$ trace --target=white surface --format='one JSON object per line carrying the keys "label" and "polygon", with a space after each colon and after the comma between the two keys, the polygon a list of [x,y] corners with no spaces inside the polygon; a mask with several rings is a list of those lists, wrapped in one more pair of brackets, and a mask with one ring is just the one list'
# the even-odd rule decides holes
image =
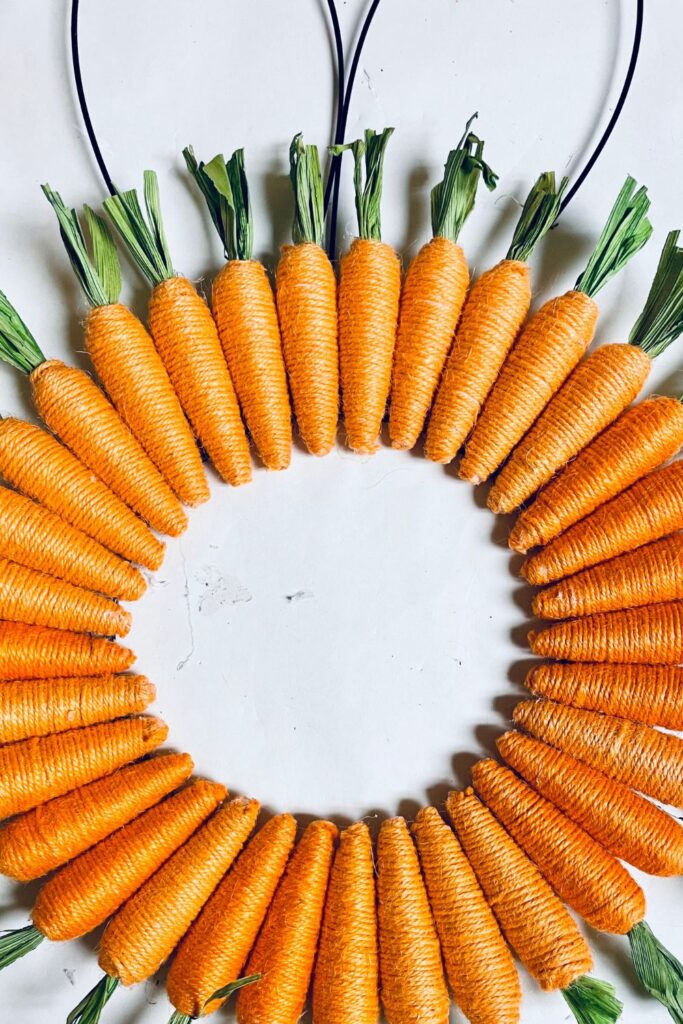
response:
{"label": "white surface", "polygon": [[[441,468],[390,450],[364,461],[341,449],[321,463],[297,450],[286,476],[256,471],[254,485],[234,493],[212,478],[213,501],[197,513],[136,613],[131,642],[160,691],[158,709],[171,725],[173,745],[193,752],[200,770],[262,799],[268,808],[342,816],[407,813],[464,780],[471,759],[489,750],[519,692],[526,599],[511,571],[502,524],[496,525],[478,495]],[[386,238],[408,258],[428,235],[428,191],[469,113],[478,108],[489,159],[502,176],[496,197],[483,194],[462,238],[473,267],[482,269],[503,256],[515,217],[515,205],[539,170],[573,168],[589,143],[606,99],[617,93],[630,44],[634,2],[543,0],[385,0],[368,41],[349,123],[349,139],[367,126],[397,125],[387,159],[383,222]],[[113,176],[121,186],[138,185],[145,165],[159,170],[169,242],[178,268],[198,280],[220,267],[220,247],[183,171],[180,149],[191,141],[201,157],[244,144],[255,206],[257,251],[270,262],[288,236],[290,209],[285,150],[295,130],[322,144],[327,142],[332,106],[329,46],[322,2],[120,0],[114,5],[83,1],[82,58],[91,109]],[[0,79],[4,96],[0,280],[50,355],[80,359],[82,301],[38,184],[46,179],[74,204],[101,200],[102,187],[82,135],[68,74],[66,3],[6,0],[0,13]],[[624,340],[644,295],[667,229],[683,224],[679,167],[683,151],[679,129],[681,9],[674,0],[650,5],[638,78],[615,137],[561,225],[533,261],[538,299],[571,285],[627,170],[651,187],[655,241],[603,295],[599,340]],[[0,978],[0,1019],[20,1024],[56,1024],[98,977],[93,938],[66,946],[45,946]],[[664,1022],[668,1015],[636,989],[624,939],[590,935],[598,975],[614,980],[625,1005],[624,1024]],[[644,879],[651,926],[670,947],[683,954],[679,880]],[[171,1012],[161,989],[154,984],[117,994],[102,1019],[109,1024],[163,1024]],[[524,1024],[570,1017],[560,996],[542,996],[525,977]],[[35,892],[1,882],[2,928],[24,923]],[[0,412],[30,415],[26,388],[11,370],[0,369]],[[649,387],[679,393],[682,383],[680,346],[657,362]],[[125,295],[142,313],[146,287],[129,269]],[[364,4],[340,3],[346,38],[352,36]],[[346,161],[341,226],[353,232],[349,165]]]}

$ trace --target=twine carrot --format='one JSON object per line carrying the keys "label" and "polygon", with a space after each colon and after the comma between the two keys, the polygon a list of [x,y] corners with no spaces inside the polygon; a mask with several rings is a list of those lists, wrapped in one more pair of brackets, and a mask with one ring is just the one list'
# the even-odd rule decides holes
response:
{"label": "twine carrot", "polygon": [[379,1017],[377,935],[377,924],[373,850],[369,830],[363,822],[357,822],[342,831],[332,867],[315,968],[312,1002],[312,1018],[315,1024],[376,1024]]}
{"label": "twine carrot", "polygon": [[464,306],[452,349],[444,370],[429,421],[425,445],[425,456],[433,461],[447,463],[453,459],[467,439],[527,316],[531,300],[530,274],[527,262],[535,247],[555,221],[567,182],[564,177],[557,188],[554,172],[546,172],[538,177],[525,202],[506,258],[480,276],[473,284]]}
{"label": "twine carrot", "polygon": [[522,504],[612,422],[637,396],[650,372],[653,359],[664,351],[683,331],[683,249],[676,245],[680,232],[671,232],[667,238],[645,305],[630,334],[628,344],[604,345],[580,363],[513,452],[491,489],[487,503],[494,512],[506,514]]}
{"label": "twine carrot", "polygon": [[145,676],[132,675],[77,677],[48,680],[21,680],[0,684],[0,743],[14,742],[35,736],[44,736],[111,720],[144,711],[155,699],[155,688]]}
{"label": "twine carrot", "polygon": [[482,159],[484,143],[470,132],[471,118],[457,147],[449,153],[443,179],[432,191],[432,239],[420,249],[406,273],[401,292],[399,322],[394,355],[389,430],[393,448],[413,449],[422,430],[452,344],[469,285],[469,272],[464,253],[457,241],[463,226],[474,206],[477,189],[482,176],[489,190],[495,189],[497,177]]}
{"label": "twine carrot", "polygon": [[32,925],[0,937],[0,969],[7,967],[47,938],[52,941],[65,941],[84,935],[102,923],[139,889],[191,835],[225,797],[225,787],[204,781],[199,781],[175,794],[123,827],[64,867],[41,888],[32,911]]}
{"label": "twine carrot", "polygon": [[176,953],[167,978],[167,993],[176,1010],[172,1024],[188,1024],[192,1019],[215,1012],[223,1003],[223,996],[216,998],[215,993],[238,979],[256,939],[286,865],[295,839],[296,821],[290,814],[281,814],[271,819],[250,841],[182,941]]}
{"label": "twine carrot", "polygon": [[683,461],[678,461],[648,474],[550,542],[547,546],[528,558],[521,570],[523,577],[532,584],[541,585],[567,576],[672,533],[683,528]]}
{"label": "twine carrot", "polygon": [[114,494],[158,531],[176,537],[186,528],[187,520],[181,505],[131,432],[103,393],[88,374],[59,360],[46,358],[30,331],[4,294],[0,292],[0,358],[28,376],[36,409],[45,424],[81,462],[109,487]]}
{"label": "twine carrot", "polygon": [[111,774],[54,799],[8,822],[0,831],[0,872],[24,883],[43,876],[92,847],[154,805],[189,778],[194,766],[188,754],[167,754],[127,766]]}
{"label": "twine carrot", "polygon": [[111,773],[125,764],[143,756],[158,747],[167,738],[168,728],[158,717],[133,717],[25,740],[0,747],[0,820],[20,813]]}
{"label": "twine carrot", "polygon": [[521,989],[513,958],[467,858],[454,834],[434,807],[421,809],[412,827],[440,942],[447,978],[457,1004],[471,1024],[516,1024],[520,1018]]}
{"label": "twine carrot", "polygon": [[251,206],[242,150],[237,150],[228,161],[220,153],[207,164],[197,162],[191,147],[186,147],[184,154],[188,169],[195,179],[207,202],[211,216],[222,242],[227,263],[212,282],[212,310],[222,347],[248,429],[263,462],[268,469],[283,470],[290,464],[292,438],[291,413],[278,319],[273,292],[263,264],[253,258],[253,236]]}
{"label": "twine carrot", "polygon": [[539,632],[529,632],[529,643],[533,652],[541,657],[582,662],[678,664],[683,661],[683,602],[675,601],[616,611],[600,613],[565,622],[561,622]]}
{"label": "twine carrot", "polygon": [[325,224],[322,177],[317,146],[304,145],[302,136],[297,134],[290,145],[290,176],[294,197],[293,244],[282,247],[276,274],[276,295],[284,358],[297,424],[306,447],[313,455],[326,455],[334,446],[339,414],[339,369],[338,362],[336,280],[332,265],[323,247]]}
{"label": "twine carrot", "polygon": [[0,621],[0,680],[102,675],[123,672],[131,667],[135,659],[133,652],[104,638],[18,623]]}
{"label": "twine carrot", "polygon": [[72,585],[64,581],[0,557],[0,619],[33,625],[73,631],[125,636],[130,631],[131,614],[110,599]]}
{"label": "twine carrot", "polygon": [[528,700],[517,705],[513,714],[514,721],[523,730],[539,740],[548,743],[619,782],[667,804],[683,807],[683,740],[641,724],[606,715],[574,708],[546,700]]}
{"label": "twine carrot", "polygon": [[415,847],[403,817],[384,820],[380,828],[376,848],[381,995],[383,1010],[389,1024],[417,1024],[427,1020],[432,1024],[447,1023],[449,1016],[449,999],[443,972],[440,947]]}
{"label": "twine carrot", "polygon": [[[350,147],[354,158],[354,186],[359,235],[341,260],[338,299],[340,364],[343,414],[349,446],[358,453],[371,454],[377,450],[380,430],[391,385],[392,364],[398,318],[401,283],[400,260],[392,247],[381,241],[381,222],[380,211],[384,155],[393,128],[388,128],[379,134],[367,129],[364,139],[331,151],[337,154]],[[365,182],[363,182],[363,161],[365,166]]]}
{"label": "twine carrot", "polygon": [[581,452],[541,491],[532,504],[521,513],[510,535],[509,546],[524,554],[532,547],[546,543],[587,515],[676,454],[683,444],[683,404],[679,400],[663,396],[650,398],[627,410],[609,427]]}
{"label": "twine carrot", "polygon": [[622,1008],[611,985],[585,976],[592,965],[590,950],[569,913],[530,860],[470,789],[449,794],[447,808],[462,844],[484,892],[510,945],[526,968],[544,990],[560,990],[579,1023],[617,1021]]}
{"label": "twine carrot", "polygon": [[652,228],[646,216],[650,203],[645,188],[636,190],[634,181],[630,176],[622,187],[590,259],[573,290],[546,302],[528,323],[510,353],[488,397],[470,438],[460,468],[460,477],[476,484],[485,481],[502,463],[521,439],[581,359],[594,334],[598,313],[595,297],[601,289],[649,239]]}
{"label": "twine carrot", "polygon": [[683,669],[677,666],[595,663],[545,663],[536,666],[527,674],[525,685],[533,694],[586,710],[597,711],[654,726],[661,726],[667,729],[683,731]]}
{"label": "twine carrot", "polygon": [[121,279],[118,255],[109,230],[103,220],[86,205],[83,209],[92,244],[92,258],[75,210],[66,207],[59,194],[44,186],[43,190],[58,219],[61,235],[73,268],[90,307],[85,324],[86,347],[98,376],[117,411],[166,481],[183,503],[194,506],[209,499],[209,491],[197,446],[165,368],[149,334],[138,318],[120,302]]}
{"label": "twine carrot", "polygon": [[615,856],[650,874],[659,875],[677,875],[683,873],[683,829],[677,821],[649,801],[609,778],[601,772],[548,745],[520,733],[510,731],[497,740],[498,749],[508,764],[543,796],[554,804]]}
{"label": "twine carrot", "polygon": [[247,963],[246,974],[262,976],[259,982],[241,990],[237,1003],[237,1019],[240,1024],[296,1024],[303,1011],[313,969],[337,830],[331,822],[315,821],[307,827],[293,854],[278,888],[255,946]]}
{"label": "twine carrot", "polygon": [[144,173],[144,196],[147,220],[143,213],[135,190],[126,191],[104,201],[104,205],[133,259],[152,287],[149,305],[149,326],[156,347],[184,411],[196,435],[220,476],[234,486],[251,480],[251,465],[248,446],[234,391],[213,319],[205,302],[191,282],[185,277],[175,275],[163,227],[157,178],[153,171]]}
{"label": "twine carrot", "polygon": [[678,533],[617,557],[550,586],[536,595],[533,604],[534,614],[541,618],[563,618],[636,607],[648,604],[683,599],[683,534]]}
{"label": "twine carrot", "polygon": [[123,557],[155,570],[160,568],[165,546],[152,534],[141,520],[76,458],[49,433],[32,424],[13,418],[0,418],[0,475],[15,488],[46,507],[74,527]]}

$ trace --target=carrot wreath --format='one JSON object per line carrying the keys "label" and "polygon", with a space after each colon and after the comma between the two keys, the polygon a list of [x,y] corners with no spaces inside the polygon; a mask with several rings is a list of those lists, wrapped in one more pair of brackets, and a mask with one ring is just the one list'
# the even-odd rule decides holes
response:
{"label": "carrot wreath", "polygon": [[627,410],[609,427],[584,449],[541,491],[532,504],[522,511],[509,537],[509,546],[524,554],[532,547],[546,543],[670,458],[677,453],[683,444],[683,405],[680,400],[664,396],[650,398]]}
{"label": "carrot wreath", "polygon": [[613,421],[637,396],[650,372],[653,359],[664,351],[683,332],[683,249],[676,245],[680,233],[674,230],[667,238],[645,305],[630,334],[628,344],[603,345],[580,363],[515,449],[491,489],[487,503],[494,512],[507,513],[521,505]]}
{"label": "carrot wreath", "polygon": [[[341,260],[338,298],[340,366],[343,413],[349,446],[358,453],[371,454],[377,450],[380,430],[391,385],[392,364],[398,318],[401,283],[400,261],[393,248],[381,241],[381,220],[380,211],[384,155],[393,127],[378,133],[367,129],[364,138],[346,146],[333,148],[331,152],[338,154],[347,148],[353,152],[355,200],[359,235]],[[365,179],[363,183],[363,164],[365,168]]]}
{"label": "carrot wreath", "polygon": [[473,118],[469,120],[458,146],[448,154],[443,180],[432,190],[432,240],[421,248],[406,273],[402,288],[392,379],[389,430],[393,448],[413,449],[422,430],[450,349],[469,286],[469,272],[463,251],[458,242],[461,230],[474,205],[477,190],[481,176],[490,191],[496,187],[497,177],[482,159],[484,143],[469,131]]}
{"label": "carrot wreath", "polygon": [[376,896],[372,842],[368,828],[363,822],[357,822],[342,831],[331,871],[314,975],[312,1001],[312,1018],[315,1024],[376,1024],[379,1015]]}
{"label": "carrot wreath", "polygon": [[683,528],[683,461],[678,461],[648,474],[563,533],[525,561],[520,571],[528,582],[539,585],[559,579],[660,538]]}
{"label": "carrot wreath", "polygon": [[508,764],[543,796],[554,804],[615,856],[650,874],[667,876],[683,874],[683,829],[674,818],[627,787],[557,749],[518,732],[509,731],[496,741],[499,751]]}
{"label": "carrot wreath", "polygon": [[209,901],[178,947],[167,978],[168,997],[177,1010],[168,1024],[187,1024],[195,1018],[213,1013],[221,1007],[226,997],[231,994],[256,939],[288,860],[296,835],[296,821],[290,814],[281,814],[271,819],[250,841]]}
{"label": "carrot wreath", "polygon": [[179,499],[187,505],[195,506],[207,500],[210,494],[197,446],[172,385],[152,339],[140,320],[120,301],[121,279],[118,255],[107,225],[86,205],[84,209],[85,220],[92,240],[92,258],[75,210],[66,207],[59,194],[43,185],[43,190],[58,219],[61,236],[73,268],[90,306],[85,325],[86,348],[99,378],[119,414]]}
{"label": "carrot wreath", "polygon": [[573,620],[558,623],[540,632],[532,631],[528,634],[531,650],[540,657],[583,662],[678,664],[683,662],[683,600],[610,612],[598,613]]}
{"label": "carrot wreath", "polygon": [[598,770],[611,778],[666,804],[683,807],[683,739],[638,723],[615,717],[574,708],[546,700],[528,700],[517,704],[513,714],[515,724],[537,739],[557,747],[564,752]]}
{"label": "carrot wreath", "polygon": [[545,303],[529,322],[511,351],[488,397],[468,442],[460,468],[460,477],[476,484],[483,482],[501,465],[578,363],[593,338],[598,314],[595,297],[600,290],[649,239],[653,229],[645,216],[650,206],[645,188],[636,189],[634,180],[628,177],[620,192],[585,270],[578,279],[574,289]]}
{"label": "carrot wreath", "polygon": [[593,965],[589,947],[566,909],[530,860],[471,790],[449,794],[447,808],[462,844],[486,896],[510,945],[529,972],[546,991],[559,989],[580,1024],[605,1024],[619,1018],[623,1006],[616,998],[611,984],[586,976]]}
{"label": "carrot wreath", "polygon": [[164,547],[139,518],[77,459],[50,434],[33,424],[14,418],[0,418],[0,476],[25,495],[44,505],[52,512],[117,554],[154,570],[159,568],[163,559]]}
{"label": "carrot wreath", "polygon": [[282,248],[276,274],[276,295],[284,358],[298,427],[308,450],[315,455],[326,455],[334,445],[339,415],[339,369],[338,362],[336,280],[333,267],[323,247],[325,228],[323,185],[317,146],[305,145],[299,133],[294,138],[290,147],[290,176],[294,197],[293,244]]}
{"label": "carrot wreath", "polygon": [[337,831],[336,826],[327,821],[315,821],[307,827],[290,860],[276,893],[246,968],[246,976],[261,975],[261,981],[241,990],[237,1003],[237,1019],[240,1024],[296,1024],[303,1012],[313,969]]}
{"label": "carrot wreath", "polygon": [[62,868],[39,891],[32,913],[33,924],[0,937],[0,970],[35,949],[46,937],[52,941],[66,941],[84,935],[102,923],[141,887],[192,834],[226,795],[224,787],[200,780],[147,811]]}
{"label": "carrot wreath", "polygon": [[132,651],[106,639],[83,634],[11,622],[0,621],[0,680],[89,676],[123,672],[133,664],[135,657]]}
{"label": "carrot wreath", "polygon": [[470,864],[454,834],[434,807],[420,809],[412,829],[440,942],[444,964],[450,987],[458,1005],[471,1024],[516,1024],[520,1018],[521,991],[516,968],[511,953],[480,887]]}
{"label": "carrot wreath", "polygon": [[80,588],[61,580],[0,557],[0,619],[65,630],[124,636],[130,631],[131,614],[110,599]]}
{"label": "carrot wreath", "polygon": [[127,674],[118,676],[80,677],[49,680],[23,680],[7,682],[0,686],[0,743],[7,743],[32,737],[49,735],[112,720],[144,711],[156,698],[155,688],[145,676]]}
{"label": "carrot wreath", "polygon": [[548,663],[535,666],[527,675],[525,685],[535,695],[587,710],[598,711],[650,725],[683,732],[683,669],[677,666],[591,663]]}
{"label": "carrot wreath", "polygon": [[228,162],[221,153],[207,164],[197,162],[190,146],[183,151],[188,168],[206,199],[212,220],[222,242],[227,263],[214,280],[212,288],[212,309],[222,347],[248,429],[260,456],[268,469],[285,470],[290,463],[292,438],[291,413],[277,312],[272,289],[263,264],[253,258],[253,232],[251,207],[242,149],[235,151]]}
{"label": "carrot wreath", "polygon": [[444,370],[429,421],[425,445],[425,456],[432,461],[447,463],[453,459],[467,439],[479,415],[480,411],[527,316],[531,300],[530,274],[527,262],[535,247],[555,221],[567,182],[564,177],[557,188],[554,172],[546,172],[540,175],[526,199],[506,257],[479,277],[473,285],[464,306],[452,349]]}
{"label": "carrot wreath", "polygon": [[147,220],[143,213],[135,190],[118,193],[104,201],[105,208],[135,262],[152,287],[149,303],[149,326],[156,347],[184,411],[196,435],[220,476],[234,486],[251,480],[251,465],[248,446],[235,395],[214,322],[206,304],[188,278],[175,275],[163,227],[157,178],[154,172],[147,170],[144,174],[144,197]]}
{"label": "carrot wreath", "polygon": [[683,599],[683,534],[678,533],[617,557],[550,586],[536,595],[533,604],[534,614],[541,618],[563,618],[629,608],[654,603]]}
{"label": "carrot wreath", "polygon": [[177,536],[187,527],[187,520],[181,505],[143,449],[100,389],[87,373],[55,359],[47,360],[29,329],[4,294],[0,292],[0,358],[28,376],[36,409],[45,424],[79,460],[101,479],[125,504],[161,533]]}
{"label": "carrot wreath", "polygon": [[89,849],[154,805],[189,778],[194,766],[188,754],[166,754],[126,766],[111,774],[54,799],[6,823],[0,831],[0,872],[19,881],[28,882],[44,875]]}
{"label": "carrot wreath", "polygon": [[381,994],[384,1013],[389,1024],[416,1024],[423,1021],[446,1024],[449,1017],[449,998],[443,971],[439,942],[415,847],[404,819],[398,817],[383,821],[380,828],[376,847]]}

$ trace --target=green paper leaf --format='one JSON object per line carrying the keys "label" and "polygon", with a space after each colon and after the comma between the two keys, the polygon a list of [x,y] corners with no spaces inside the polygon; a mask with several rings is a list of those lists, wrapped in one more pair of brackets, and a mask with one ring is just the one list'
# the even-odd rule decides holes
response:
{"label": "green paper leaf", "polygon": [[651,204],[645,186],[637,189],[635,180],[629,176],[621,189],[587,266],[576,282],[575,288],[594,298],[603,286],[627,264],[630,259],[642,248],[651,236],[653,228],[646,216]]}
{"label": "green paper leaf", "polygon": [[204,196],[214,225],[222,241],[226,259],[231,260],[237,259],[248,260],[252,258],[253,248],[253,227],[248,185],[244,164],[244,151],[240,149],[235,151],[227,162],[221,153],[207,163],[197,161],[192,146],[187,146],[183,151],[188,170],[195,180]]}
{"label": "green paper leaf", "polygon": [[683,248],[678,246],[679,231],[672,231],[668,235],[663,248],[655,275],[644,307],[629,336],[629,342],[640,347],[652,358],[662,353],[683,331]]}
{"label": "green paper leaf", "polygon": [[290,175],[294,196],[294,218],[292,234],[295,244],[312,243],[322,246],[324,241],[325,224],[324,203],[324,190],[318,148],[313,145],[304,145],[302,136],[299,132],[293,139],[289,150]]}
{"label": "green paper leaf", "polygon": [[554,172],[545,172],[540,175],[528,195],[521,212],[506,259],[526,262],[536,246],[555,222],[558,215],[563,195],[568,184],[568,177],[563,177],[558,188]]}
{"label": "green paper leaf", "polygon": [[389,139],[394,132],[394,128],[387,128],[379,133],[369,129],[365,131],[364,139],[347,144],[330,147],[329,152],[336,157],[348,149],[352,152],[354,160],[354,178],[355,200],[358,223],[359,237],[368,240],[381,240],[381,204],[384,158]]}
{"label": "green paper leaf", "polygon": [[478,114],[474,113],[468,121],[457,147],[449,153],[445,166],[443,180],[434,187],[431,194],[432,228],[435,237],[445,237],[456,243],[466,220],[474,207],[477,191],[481,178],[489,191],[495,190],[499,176],[483,161],[484,142],[468,130]]}
{"label": "green paper leaf", "polygon": [[141,271],[153,286],[175,275],[162,223],[158,182],[155,172],[146,169],[144,173],[144,194],[147,218],[143,213],[136,190],[120,191],[104,200],[103,204],[107,213],[117,229],[132,258]]}
{"label": "green paper leaf", "polygon": [[0,933],[0,970],[4,969],[31,952],[41,944],[45,937],[35,926],[30,925],[20,929]]}
{"label": "green paper leaf", "polygon": [[578,1024],[614,1024],[619,1018],[623,1009],[623,1005],[616,997],[614,988],[610,983],[584,975],[562,990],[562,995],[569,1006]]}
{"label": "green paper leaf", "polygon": [[66,1024],[98,1024],[103,1010],[120,983],[118,979],[105,974],[96,985],[67,1017]]}
{"label": "green paper leaf", "polygon": [[628,934],[634,967],[639,980],[648,993],[665,1007],[676,1024],[683,1024],[683,966],[670,951],[665,948],[654,935],[645,921],[640,921]]}

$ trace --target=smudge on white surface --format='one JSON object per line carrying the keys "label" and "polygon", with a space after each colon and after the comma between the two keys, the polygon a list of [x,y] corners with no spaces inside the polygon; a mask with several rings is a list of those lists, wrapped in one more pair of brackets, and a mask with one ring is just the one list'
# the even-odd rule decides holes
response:
{"label": "smudge on white surface", "polygon": [[233,605],[250,602],[253,596],[244,583],[236,577],[222,573],[215,566],[205,565],[195,574],[195,578],[204,590],[200,595],[198,607],[201,615],[213,615],[222,608]]}

